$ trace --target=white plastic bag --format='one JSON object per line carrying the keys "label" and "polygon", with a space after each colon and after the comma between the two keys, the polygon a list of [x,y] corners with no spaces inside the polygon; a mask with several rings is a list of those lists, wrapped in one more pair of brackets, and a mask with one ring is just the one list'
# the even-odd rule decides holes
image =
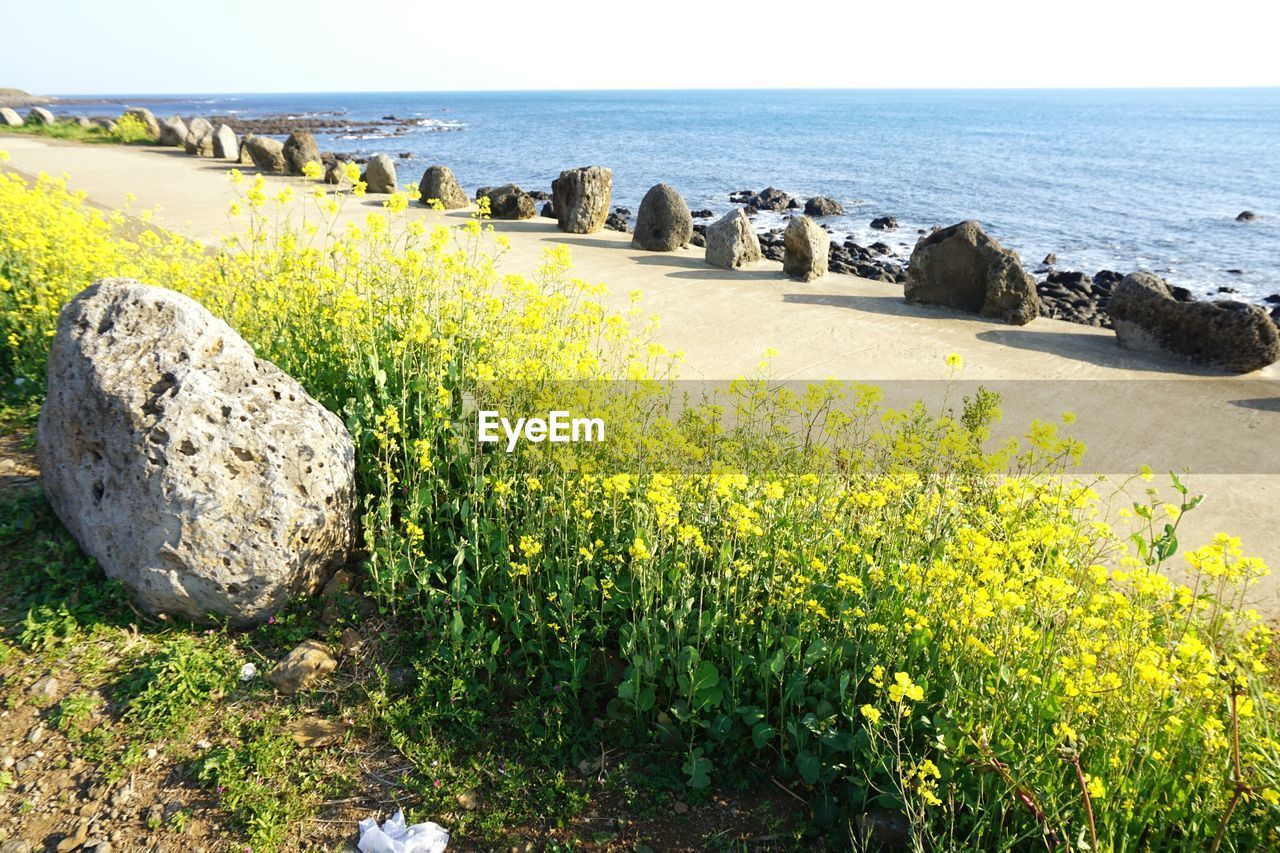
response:
{"label": "white plastic bag", "polygon": [[357,847],[363,853],[444,853],[449,840],[449,833],[437,824],[430,822],[406,827],[403,811],[399,810],[379,828],[375,818],[367,818],[359,822],[360,837]]}

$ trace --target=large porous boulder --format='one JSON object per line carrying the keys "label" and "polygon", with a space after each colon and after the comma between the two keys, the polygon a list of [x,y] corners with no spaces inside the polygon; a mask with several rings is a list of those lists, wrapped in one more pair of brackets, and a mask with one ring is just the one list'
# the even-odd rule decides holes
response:
{"label": "large porous boulder", "polygon": [[293,175],[301,175],[307,163],[315,163],[318,167],[321,162],[321,154],[313,134],[306,131],[293,131],[283,144],[282,151],[285,161],[286,172]]}
{"label": "large porous boulder", "polygon": [[369,158],[361,178],[369,192],[390,194],[395,192],[397,187],[397,178],[395,164],[391,157],[384,153],[375,154]]}
{"label": "large porous boulder", "polygon": [[1040,314],[1040,304],[1034,279],[1024,271],[1016,253],[1004,248],[974,221],[965,221],[947,228],[940,229],[920,238],[911,256],[904,295],[908,302],[945,306],[1015,325],[1025,325]]}
{"label": "large porous boulder", "polygon": [[742,208],[738,207],[707,227],[705,233],[706,261],[713,266],[733,270],[758,262],[762,259],[762,255],[759,240]]}
{"label": "large porous boulder", "polygon": [[844,211],[841,204],[834,199],[824,196],[815,196],[806,201],[804,207],[804,213],[809,216],[824,216],[843,215]]}
{"label": "large porous boulder", "polygon": [[26,123],[38,125],[53,125],[57,122],[54,116],[48,109],[41,107],[34,107],[29,112],[26,118]]}
{"label": "large porous boulder", "polygon": [[122,113],[122,117],[126,116],[130,116],[135,118],[145,126],[148,134],[154,138],[159,138],[161,131],[160,125],[153,113],[148,109],[140,107],[132,107],[127,109]]}
{"label": "large porous boulder", "polygon": [[162,145],[174,147],[183,147],[188,131],[186,124],[181,117],[173,115],[159,123],[159,140]]}
{"label": "large porous boulder", "polygon": [[1234,301],[1208,302],[1178,300],[1164,280],[1150,273],[1136,272],[1127,276],[1114,288],[1108,309],[1119,343],[1130,349],[1159,352],[1184,358],[1196,363],[1220,367],[1230,372],[1245,373],[1260,369],[1280,359],[1280,334],[1266,310],[1260,306]]}
{"label": "large porous boulder", "polygon": [[241,159],[242,164],[246,152],[253,165],[261,170],[271,172],[283,172],[285,168],[282,143],[272,138],[253,135],[247,135],[241,141],[242,154]]}
{"label": "large porous boulder", "polygon": [[670,185],[660,183],[651,188],[642,199],[636,218],[632,246],[647,251],[671,251],[688,245],[693,232],[691,213],[683,197]]}
{"label": "large porous boulder", "polygon": [[582,234],[594,233],[602,229],[609,212],[609,205],[611,200],[612,174],[610,169],[598,166],[565,169],[552,183],[552,205],[561,230],[569,233]]}
{"label": "large porous boulder", "polygon": [[214,128],[208,120],[201,117],[193,118],[187,126],[187,134],[184,140],[184,149],[188,154],[211,157],[213,156],[213,142]]}
{"label": "large porous boulder", "polygon": [[11,127],[21,127],[24,123],[23,117],[13,109],[9,107],[0,107],[0,124]]}
{"label": "large porous boulder", "polygon": [[126,279],[104,279],[83,291],[63,307],[48,361],[48,390],[37,429],[38,458],[48,503],[82,547],[148,611],[199,619],[218,613],[238,625],[258,623],[295,596],[313,594],[345,560],[354,538],[354,445],[340,419],[313,400],[298,383],[255,353],[232,329],[185,295]]}
{"label": "large porous boulder", "polygon": [[229,160],[239,160],[240,155],[238,138],[234,130],[225,124],[221,124],[213,135],[213,155],[217,158]]}
{"label": "large porous boulder", "polygon": [[469,207],[470,200],[460,186],[450,169],[441,165],[433,165],[426,169],[419,185],[420,199],[423,204],[429,204],[434,198],[446,209],[457,209]]}
{"label": "large porous boulder", "polygon": [[484,193],[480,198],[489,198],[490,218],[504,220],[521,220],[534,217],[537,213],[534,199],[517,185],[509,184],[494,188],[484,188]]}
{"label": "large porous boulder", "polygon": [[789,222],[783,234],[784,248],[784,274],[801,281],[809,281],[822,277],[827,273],[830,250],[830,239],[824,229],[807,216],[795,216]]}

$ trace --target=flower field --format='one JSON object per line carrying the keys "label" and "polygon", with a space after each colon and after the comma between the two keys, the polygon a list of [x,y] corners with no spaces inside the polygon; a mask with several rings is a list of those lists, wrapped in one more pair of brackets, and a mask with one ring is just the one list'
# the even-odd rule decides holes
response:
{"label": "flower field", "polygon": [[[457,228],[431,227],[404,215],[413,194],[400,192],[358,226],[336,224],[346,194],[313,182],[276,186],[237,174],[242,235],[216,249],[152,229],[123,212],[100,213],[60,180],[0,173],[0,383],[8,393],[40,397],[46,356],[61,304],[95,279],[121,275],[181,291],[200,301],[345,420],[358,448],[365,587],[412,634],[414,686],[382,715],[396,745],[410,761],[424,731],[458,731],[525,742],[567,767],[599,755],[601,742],[662,757],[693,791],[767,776],[781,780],[810,804],[814,826],[856,839],[874,813],[899,815],[917,849],[1257,849],[1280,846],[1280,708],[1274,635],[1242,602],[1245,588],[1268,570],[1228,534],[1189,547],[1177,539],[1178,519],[1199,501],[1178,478],[1121,517],[1106,511],[1117,485],[1068,475],[1085,450],[1068,436],[1070,415],[1032,424],[1018,446],[986,446],[1000,401],[982,392],[943,411],[884,409],[875,388],[822,382],[796,394],[750,376],[728,387],[728,402],[676,404],[672,390],[681,359],[658,344],[637,296],[623,314],[604,307],[600,287],[574,279],[567,248],[552,250],[531,278],[503,272],[501,238],[487,232],[482,215]],[[605,418],[608,441],[566,449],[524,444],[509,454],[476,444],[470,399],[516,413],[567,407]],[[1163,569],[1175,563],[1190,570],[1190,586],[1169,581]]]}

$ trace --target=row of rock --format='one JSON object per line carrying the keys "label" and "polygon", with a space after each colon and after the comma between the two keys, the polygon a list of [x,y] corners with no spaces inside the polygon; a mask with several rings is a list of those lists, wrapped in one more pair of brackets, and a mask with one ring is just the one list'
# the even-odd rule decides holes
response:
{"label": "row of rock", "polygon": [[[1150,281],[1103,270],[1094,278],[1081,273],[1052,272],[1039,283],[1023,269],[1016,253],[1004,248],[971,220],[921,235],[906,267],[890,259],[893,249],[881,242],[865,248],[851,239],[834,244],[825,229],[809,215],[792,215],[786,227],[757,235],[749,219],[750,211],[798,211],[801,206],[797,199],[775,188],[731,194],[730,201],[742,204],[713,223],[698,224],[684,199],[671,185],[657,184],[646,193],[636,215],[631,245],[647,251],[669,252],[694,244],[704,248],[709,265],[737,270],[766,258],[781,261],[785,275],[807,282],[833,271],[881,281],[903,283],[906,301],[953,308],[1019,326],[1041,316],[1115,329],[1123,345],[1159,349],[1232,370],[1252,370],[1276,360],[1276,327],[1264,309],[1236,302],[1194,302],[1189,293],[1160,282],[1168,299],[1154,299]],[[486,200],[489,214],[493,219],[520,220],[537,216],[537,201],[545,201],[543,209],[566,233],[587,234],[606,228],[626,230],[627,209],[611,209],[612,171],[602,166],[565,169],[552,183],[552,193],[528,192],[513,184],[478,189],[475,200]],[[328,161],[327,181],[341,183],[344,167],[334,156],[322,154],[309,131],[294,131],[285,142],[250,135],[239,141],[241,159],[267,171],[300,174],[307,163]],[[426,170],[419,185],[423,203],[456,210],[471,203],[449,168],[435,164]],[[186,130],[182,145],[191,153],[234,158],[235,135],[225,124],[215,131],[209,122],[197,118]],[[386,153],[370,157],[361,177],[370,192],[393,192],[397,188],[395,163]],[[803,206],[820,217],[840,211],[835,201],[816,196]],[[1130,312],[1122,317],[1115,312],[1121,285],[1143,297],[1118,300]],[[176,139],[182,127],[177,118],[166,121],[161,138]],[[871,224],[881,231],[898,227],[894,217],[880,217]],[[1228,345],[1204,340],[1208,328],[1218,329],[1213,338]],[[699,218],[708,218],[712,211],[697,211]]]}

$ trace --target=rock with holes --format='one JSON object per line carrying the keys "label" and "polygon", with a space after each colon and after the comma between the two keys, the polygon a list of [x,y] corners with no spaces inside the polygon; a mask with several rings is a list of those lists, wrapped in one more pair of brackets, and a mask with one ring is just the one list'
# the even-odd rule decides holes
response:
{"label": "rock with holes", "polygon": [[1015,325],[1024,325],[1040,315],[1040,304],[1034,279],[1023,270],[1017,253],[1004,248],[974,221],[965,221],[921,237],[912,253],[905,288],[907,302],[945,306]]}
{"label": "rock with holes", "polygon": [[706,261],[713,266],[733,270],[755,263],[763,259],[759,241],[744,211],[740,208],[736,208],[706,228],[705,237]]}
{"label": "rock with holes", "polygon": [[306,131],[293,131],[283,144],[282,151],[285,161],[287,173],[294,175],[302,175],[307,164],[314,163],[320,167],[322,157],[313,134]]}
{"label": "rock with holes", "polygon": [[612,173],[610,169],[598,166],[565,169],[552,183],[553,209],[557,216],[559,228],[563,231],[576,234],[589,234],[602,230],[608,215],[612,184]]}
{"label": "rock with holes", "polygon": [[784,247],[784,273],[789,276],[798,280],[808,282],[826,275],[828,271],[830,248],[830,239],[827,233],[815,222],[807,216],[796,216],[791,219],[783,233]]}
{"label": "rock with holes", "polygon": [[397,186],[397,175],[394,161],[387,155],[383,153],[378,153],[369,158],[364,172],[360,178],[366,185],[367,192],[387,194],[396,192]]}
{"label": "rock with holes", "polygon": [[295,596],[313,594],[345,560],[354,536],[354,446],[342,422],[311,398],[297,382],[261,358],[228,326],[185,295],[123,279],[103,279],[77,295],[62,310],[48,360],[48,391],[37,429],[37,452],[48,502],[87,554],[97,559],[108,576],[120,580],[146,611],[199,619],[218,613],[239,626],[260,622]]}
{"label": "rock with holes", "polygon": [[1125,277],[1114,289],[1108,308],[1119,343],[1126,348],[1168,354],[1196,363],[1219,367],[1234,373],[1246,373],[1261,369],[1280,359],[1280,333],[1264,307],[1236,301],[1186,301],[1178,299],[1164,280],[1150,273],[1136,272]]}
{"label": "rock with holes", "polygon": [[649,251],[670,252],[688,245],[693,233],[691,213],[683,197],[672,186],[665,184],[657,184],[650,189],[642,199],[637,215],[633,237],[632,247]]}

